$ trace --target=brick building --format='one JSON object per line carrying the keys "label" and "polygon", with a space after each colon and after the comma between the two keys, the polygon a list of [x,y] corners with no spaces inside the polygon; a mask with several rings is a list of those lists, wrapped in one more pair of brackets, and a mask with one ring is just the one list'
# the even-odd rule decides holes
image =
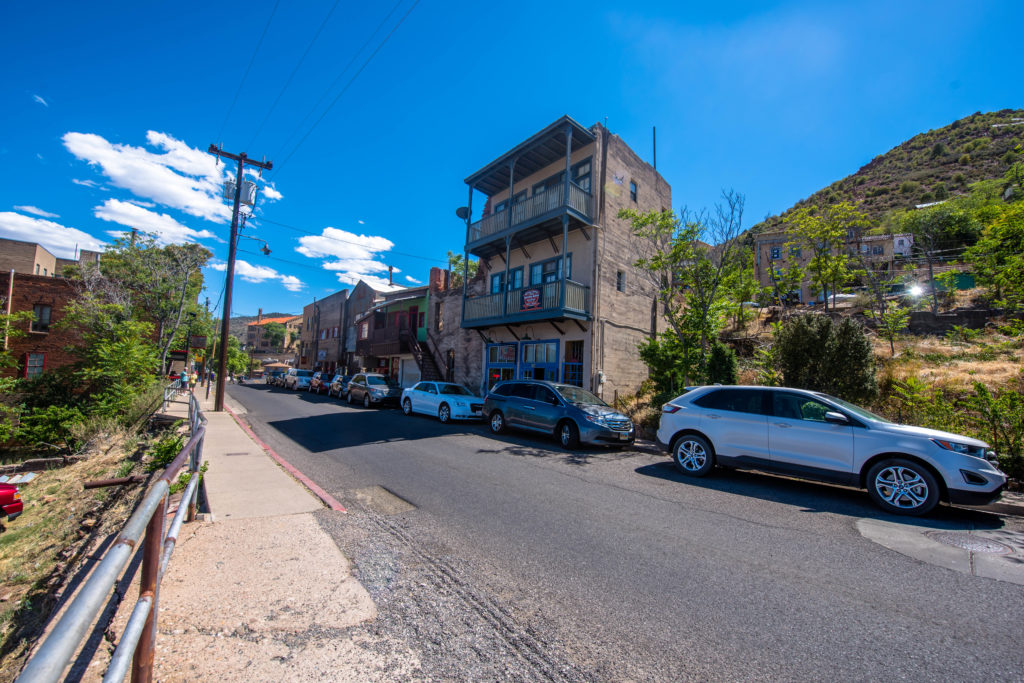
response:
{"label": "brick building", "polygon": [[74,362],[77,358],[66,349],[80,342],[80,338],[76,330],[62,329],[54,325],[63,318],[65,306],[79,294],[74,283],[68,279],[46,275],[23,274],[0,271],[0,296],[4,313],[12,314],[25,311],[33,313],[33,321],[15,326],[22,334],[18,335],[5,333],[4,342],[18,363],[18,367],[0,369],[2,376],[34,377],[43,372]]}
{"label": "brick building", "polygon": [[346,321],[348,290],[341,290],[304,307],[300,322],[299,351],[299,367],[309,369],[333,372],[340,366],[344,365]]}
{"label": "brick building", "polygon": [[[472,388],[484,390],[503,378],[538,378],[577,384],[611,400],[617,393],[632,392],[649,375],[636,346],[657,332],[656,295],[645,276],[634,268],[637,255],[628,221],[618,218],[619,209],[660,210],[672,207],[670,185],[617,136],[598,123],[587,129],[566,115],[467,177],[469,199],[465,253],[480,258],[480,282],[466,288],[462,303],[461,328],[478,331],[484,342],[476,363],[481,369],[481,384]],[[483,194],[486,203],[473,219],[473,196]]]}

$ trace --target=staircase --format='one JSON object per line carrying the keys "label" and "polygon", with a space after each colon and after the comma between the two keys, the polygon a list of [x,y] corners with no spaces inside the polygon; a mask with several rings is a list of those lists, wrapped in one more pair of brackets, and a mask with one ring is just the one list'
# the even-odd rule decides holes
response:
{"label": "staircase", "polygon": [[445,376],[437,364],[427,344],[418,340],[413,333],[407,330],[403,330],[402,336],[414,358],[420,370],[422,381],[445,381]]}

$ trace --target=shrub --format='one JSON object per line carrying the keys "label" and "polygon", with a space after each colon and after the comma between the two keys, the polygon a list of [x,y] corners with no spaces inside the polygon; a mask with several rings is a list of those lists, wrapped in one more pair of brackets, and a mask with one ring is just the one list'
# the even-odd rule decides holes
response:
{"label": "shrub", "polygon": [[736,355],[733,349],[717,340],[710,350],[707,368],[707,379],[709,383],[736,384],[737,378],[737,362]]}
{"label": "shrub", "polygon": [[826,316],[805,315],[793,318],[777,329],[773,351],[777,367],[786,386],[822,391],[852,401],[868,401],[877,394],[875,367],[871,346],[862,325],[847,317],[837,322]]}
{"label": "shrub", "polygon": [[931,154],[932,159],[938,158],[945,155],[947,152],[945,145],[941,142],[936,142],[932,149]]}
{"label": "shrub", "polygon": [[943,200],[948,198],[949,194],[948,190],[944,182],[938,182],[932,189],[933,194],[937,200]]}
{"label": "shrub", "polygon": [[153,446],[151,454],[151,460],[148,464],[146,469],[151,472],[161,470],[167,467],[177,456],[181,451],[185,443],[185,435],[176,433],[177,427],[182,423],[179,421],[162,436]]}
{"label": "shrub", "polygon": [[970,155],[965,153],[960,156],[958,162],[961,165],[969,165],[971,161]]}
{"label": "shrub", "polygon": [[15,438],[25,444],[34,447],[44,445],[62,447],[72,454],[82,443],[76,435],[77,429],[87,418],[77,407],[65,405],[51,405],[44,408],[36,408],[22,415],[20,424],[15,433]]}
{"label": "shrub", "polygon": [[914,194],[921,189],[921,184],[917,182],[908,180],[901,183],[900,188],[900,192],[903,194]]}

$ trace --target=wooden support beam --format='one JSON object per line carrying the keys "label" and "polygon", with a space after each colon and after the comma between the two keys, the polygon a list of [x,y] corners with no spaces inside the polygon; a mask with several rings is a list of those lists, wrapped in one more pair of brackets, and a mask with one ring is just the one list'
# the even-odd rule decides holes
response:
{"label": "wooden support beam", "polygon": [[588,232],[587,232],[586,228],[582,227],[580,229],[584,237],[589,241],[591,240],[591,237],[590,237]]}
{"label": "wooden support beam", "polygon": [[520,341],[520,338],[511,327],[512,326],[506,325],[506,328],[514,338],[518,341]]}
{"label": "wooden support beam", "polygon": [[581,331],[585,332],[587,331],[584,325],[578,320],[574,318],[573,319],[573,320],[577,325]]}
{"label": "wooden support beam", "polygon": [[560,335],[564,336],[565,332],[560,328],[556,325],[554,321],[549,321],[552,326],[559,334]]}
{"label": "wooden support beam", "polygon": [[531,258],[529,253],[526,249],[524,244],[520,242],[518,246],[523,253],[525,257],[525,258],[529,259]]}
{"label": "wooden support beam", "polygon": [[549,235],[549,241],[553,249],[555,254],[560,254],[559,249],[556,243],[553,238],[553,236]]}
{"label": "wooden support beam", "polygon": [[504,254],[503,254],[499,252],[498,255],[499,256],[500,256],[503,262],[507,264]]}

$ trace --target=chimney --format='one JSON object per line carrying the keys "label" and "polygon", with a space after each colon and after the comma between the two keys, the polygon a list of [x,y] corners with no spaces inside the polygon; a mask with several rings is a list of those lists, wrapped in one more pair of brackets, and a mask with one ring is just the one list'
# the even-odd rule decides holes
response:
{"label": "chimney", "polygon": [[257,324],[261,323],[262,319],[262,308],[258,308]]}
{"label": "chimney", "polygon": [[389,285],[393,285],[393,266],[389,265],[388,267],[389,273]]}

